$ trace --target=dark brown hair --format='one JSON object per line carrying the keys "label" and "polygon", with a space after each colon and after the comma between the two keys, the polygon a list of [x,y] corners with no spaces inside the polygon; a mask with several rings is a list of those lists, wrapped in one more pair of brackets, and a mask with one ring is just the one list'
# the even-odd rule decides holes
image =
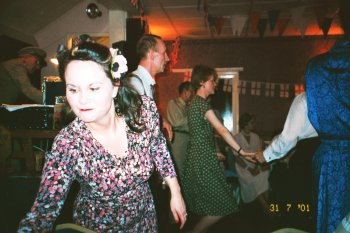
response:
{"label": "dark brown hair", "polygon": [[67,66],[70,62],[75,60],[88,61],[92,61],[100,65],[103,69],[105,73],[114,85],[119,85],[118,93],[115,99],[115,105],[116,113],[120,116],[124,116],[126,122],[130,129],[136,132],[140,132],[144,130],[144,125],[139,122],[141,115],[141,110],[142,102],[141,98],[137,92],[132,88],[125,78],[118,79],[114,79],[111,73],[111,68],[112,56],[108,48],[103,45],[97,43],[89,42],[83,42],[69,50],[62,52],[58,58],[59,62],[59,72],[62,80],[65,80],[65,71]]}
{"label": "dark brown hair", "polygon": [[192,69],[191,82],[192,88],[196,91],[199,89],[203,82],[205,82],[209,80],[209,76],[214,76],[214,79],[217,79],[217,73],[215,70],[215,69],[205,65],[197,65]]}

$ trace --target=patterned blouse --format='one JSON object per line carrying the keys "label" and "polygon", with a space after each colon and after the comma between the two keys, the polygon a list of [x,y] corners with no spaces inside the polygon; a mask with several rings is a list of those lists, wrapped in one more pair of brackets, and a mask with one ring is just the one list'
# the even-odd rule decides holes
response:
{"label": "patterned blouse", "polygon": [[143,97],[143,103],[141,114],[146,130],[141,133],[134,133],[127,125],[128,152],[126,157],[117,157],[110,154],[105,149],[93,136],[86,126],[84,122],[77,118],[56,136],[51,151],[46,154],[46,161],[44,166],[40,188],[33,206],[30,211],[20,223],[18,232],[49,232],[53,229],[55,220],[58,217],[73,181],[77,180],[80,184],[80,190],[75,200],[73,218],[75,223],[82,226],[98,232],[157,232],[157,222],[153,199],[148,182],[155,166],[162,177],[172,177],[176,176],[175,170],[166,145],[166,141],[159,128],[159,116],[154,102],[147,97]]}

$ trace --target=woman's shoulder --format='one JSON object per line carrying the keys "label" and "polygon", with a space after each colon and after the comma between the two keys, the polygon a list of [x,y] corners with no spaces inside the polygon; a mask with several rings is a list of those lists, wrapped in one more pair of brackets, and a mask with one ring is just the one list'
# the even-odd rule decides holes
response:
{"label": "woman's shoulder", "polygon": [[145,95],[143,95],[141,96],[142,104],[142,108],[148,110],[150,110],[156,108],[156,104],[154,100],[151,98]]}
{"label": "woman's shoulder", "polygon": [[79,136],[80,135],[81,137],[83,125],[84,123],[78,118],[76,118],[70,123],[59,131],[55,138],[56,141],[60,139],[65,139],[63,140],[69,141]]}

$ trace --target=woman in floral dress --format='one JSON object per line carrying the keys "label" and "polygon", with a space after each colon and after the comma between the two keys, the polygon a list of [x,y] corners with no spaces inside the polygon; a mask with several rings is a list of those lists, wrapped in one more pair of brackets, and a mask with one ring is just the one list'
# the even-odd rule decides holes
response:
{"label": "woman in floral dress", "polygon": [[73,181],[78,180],[81,188],[75,200],[73,218],[75,223],[79,225],[97,232],[157,232],[157,224],[154,204],[148,181],[155,167],[167,183],[171,192],[171,200],[170,205],[175,221],[180,222],[180,228],[184,224],[186,217],[186,209],[181,194],[173,164],[166,146],[166,142],[160,130],[159,119],[155,103],[147,97],[139,97],[123,80],[122,73],[127,71],[126,61],[119,51],[111,49],[96,43],[85,42],[61,53],[59,70],[66,83],[66,96],[70,106],[77,117],[73,122],[59,132],[54,141],[51,151],[46,154],[46,159],[39,191],[33,206],[30,211],[20,223],[18,232],[49,232],[53,230],[55,219],[58,217]]}
{"label": "woman in floral dress", "polygon": [[196,232],[206,232],[210,227],[224,216],[237,211],[238,207],[230,186],[227,182],[219,160],[217,160],[217,154],[214,142],[214,129],[237,153],[247,156],[255,153],[245,153],[236,142],[231,134],[225,127],[217,117],[214,111],[206,99],[215,92],[217,75],[214,69],[210,67],[202,65],[198,65],[193,68],[191,79],[192,88],[196,91],[196,95],[192,101],[188,113],[188,118],[190,134],[190,140],[185,162],[184,175],[182,182],[184,192],[185,200],[189,210],[201,217],[199,221],[194,227],[192,233]]}

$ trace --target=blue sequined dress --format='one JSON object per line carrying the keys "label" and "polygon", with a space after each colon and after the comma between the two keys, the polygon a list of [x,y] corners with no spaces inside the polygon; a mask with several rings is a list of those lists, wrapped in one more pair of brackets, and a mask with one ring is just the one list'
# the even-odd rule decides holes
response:
{"label": "blue sequined dress", "polygon": [[311,122],[321,139],[321,143],[314,155],[313,160],[313,167],[315,191],[317,194],[317,209],[315,209],[317,216],[317,224],[316,229],[317,233],[332,233],[341,220],[350,210],[350,40],[337,41],[333,48],[326,53],[319,55],[309,61],[306,74],[306,87],[308,111],[308,116]]}

